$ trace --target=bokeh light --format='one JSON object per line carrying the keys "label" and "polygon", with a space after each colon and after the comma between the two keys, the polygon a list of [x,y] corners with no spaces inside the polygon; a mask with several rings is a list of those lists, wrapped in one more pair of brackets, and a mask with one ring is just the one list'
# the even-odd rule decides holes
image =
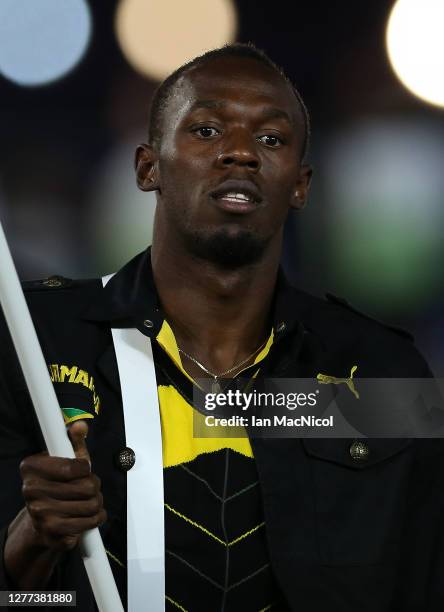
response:
{"label": "bokeh light", "polygon": [[406,314],[433,301],[442,286],[442,263],[444,256],[444,244],[442,240],[444,175],[442,171],[442,161],[444,154],[444,130],[431,123],[424,124],[407,120],[387,121],[375,120],[356,124],[334,138],[323,163],[327,172],[326,184],[330,200],[329,204],[328,245],[333,287],[373,312]]}
{"label": "bokeh light", "polygon": [[95,269],[102,274],[116,271],[128,260],[151,244],[153,231],[153,224],[156,205],[156,197],[154,192],[142,192],[137,187],[133,162],[135,149],[138,139],[134,136],[112,149],[102,161],[95,174],[95,178],[88,205],[88,214],[93,221],[89,224]]}
{"label": "bokeh light", "polygon": [[237,27],[237,13],[232,0],[189,0],[185,1],[169,0],[121,0],[117,8],[115,24],[117,37],[123,53],[135,70],[155,80],[162,80],[183,63],[208,50],[234,41]]}
{"label": "bokeh light", "polygon": [[443,34],[444,16],[444,0],[398,0],[393,7],[387,24],[386,41],[389,58],[392,66],[398,78],[414,95],[432,104],[444,107],[444,38]]}
{"label": "bokeh light", "polygon": [[83,56],[90,40],[92,22],[89,7],[84,0],[71,0],[67,1],[53,0],[0,0],[0,74],[19,85],[30,86],[44,85],[52,82],[65,75],[76,66]]}

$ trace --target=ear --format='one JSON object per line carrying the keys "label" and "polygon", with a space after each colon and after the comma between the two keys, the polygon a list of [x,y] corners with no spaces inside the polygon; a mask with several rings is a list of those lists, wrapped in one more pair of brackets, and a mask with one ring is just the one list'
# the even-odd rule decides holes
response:
{"label": "ear", "polygon": [[158,174],[157,155],[152,145],[143,143],[138,146],[135,153],[135,168],[138,188],[144,191],[154,191],[159,189]]}
{"label": "ear", "polygon": [[290,206],[296,210],[302,210],[305,206],[312,177],[312,170],[311,166],[303,164],[300,168],[299,177],[295,188]]}

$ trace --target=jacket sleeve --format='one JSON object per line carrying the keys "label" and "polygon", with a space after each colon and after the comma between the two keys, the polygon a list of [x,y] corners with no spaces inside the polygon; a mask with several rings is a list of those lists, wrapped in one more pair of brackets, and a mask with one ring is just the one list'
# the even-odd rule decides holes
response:
{"label": "jacket sleeve", "polygon": [[[412,466],[402,519],[403,531],[395,591],[391,612],[435,612],[444,609],[444,438],[419,438],[414,441],[414,450]],[[422,378],[433,378],[433,374],[422,356],[418,354],[423,363]],[[444,406],[444,400],[441,395],[440,406]]]}
{"label": "jacket sleeve", "polygon": [[11,588],[4,566],[4,546],[9,525],[16,515],[25,506],[21,491],[20,463],[24,457],[43,450],[42,439],[23,376],[4,319],[0,316],[0,470],[2,486],[0,488],[0,544],[2,553],[0,559],[0,590],[6,590]]}
{"label": "jacket sleeve", "polygon": [[[19,467],[23,458],[46,449],[45,445],[10,335],[0,309],[0,471],[1,477],[0,498],[0,590],[15,590],[5,570],[4,557],[4,548],[10,523],[24,506],[24,501],[21,491],[22,484]],[[61,590],[75,591],[77,598],[77,608],[85,612],[93,612],[97,611],[79,550],[75,549],[65,555],[56,568],[50,581],[45,587],[46,591]],[[63,608],[54,606],[40,609],[55,611]],[[23,606],[22,610],[31,609]]]}

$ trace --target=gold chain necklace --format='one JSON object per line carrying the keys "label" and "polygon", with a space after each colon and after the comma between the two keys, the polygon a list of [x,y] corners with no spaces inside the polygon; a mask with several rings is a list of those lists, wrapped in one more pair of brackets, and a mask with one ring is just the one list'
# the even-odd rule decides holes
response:
{"label": "gold chain necklace", "polygon": [[178,346],[178,351],[194,363],[200,368],[207,374],[213,378],[212,387],[212,393],[221,393],[221,387],[218,379],[231,373],[237,370],[250,360],[250,359],[264,347],[267,341],[267,340],[262,344],[253,352],[237,364],[231,367],[223,372],[216,374],[210,371],[194,357],[187,353],[182,349]]}

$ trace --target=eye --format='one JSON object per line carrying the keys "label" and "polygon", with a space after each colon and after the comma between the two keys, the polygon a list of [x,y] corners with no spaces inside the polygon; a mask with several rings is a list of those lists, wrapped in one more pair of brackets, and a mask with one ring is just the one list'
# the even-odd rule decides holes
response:
{"label": "eye", "polygon": [[193,129],[193,133],[195,133],[199,136],[206,139],[217,135],[219,132],[216,128],[208,126],[200,126],[200,127]]}
{"label": "eye", "polygon": [[257,138],[257,140],[270,147],[276,148],[277,147],[283,144],[283,140],[277,136],[275,135],[267,134]]}

